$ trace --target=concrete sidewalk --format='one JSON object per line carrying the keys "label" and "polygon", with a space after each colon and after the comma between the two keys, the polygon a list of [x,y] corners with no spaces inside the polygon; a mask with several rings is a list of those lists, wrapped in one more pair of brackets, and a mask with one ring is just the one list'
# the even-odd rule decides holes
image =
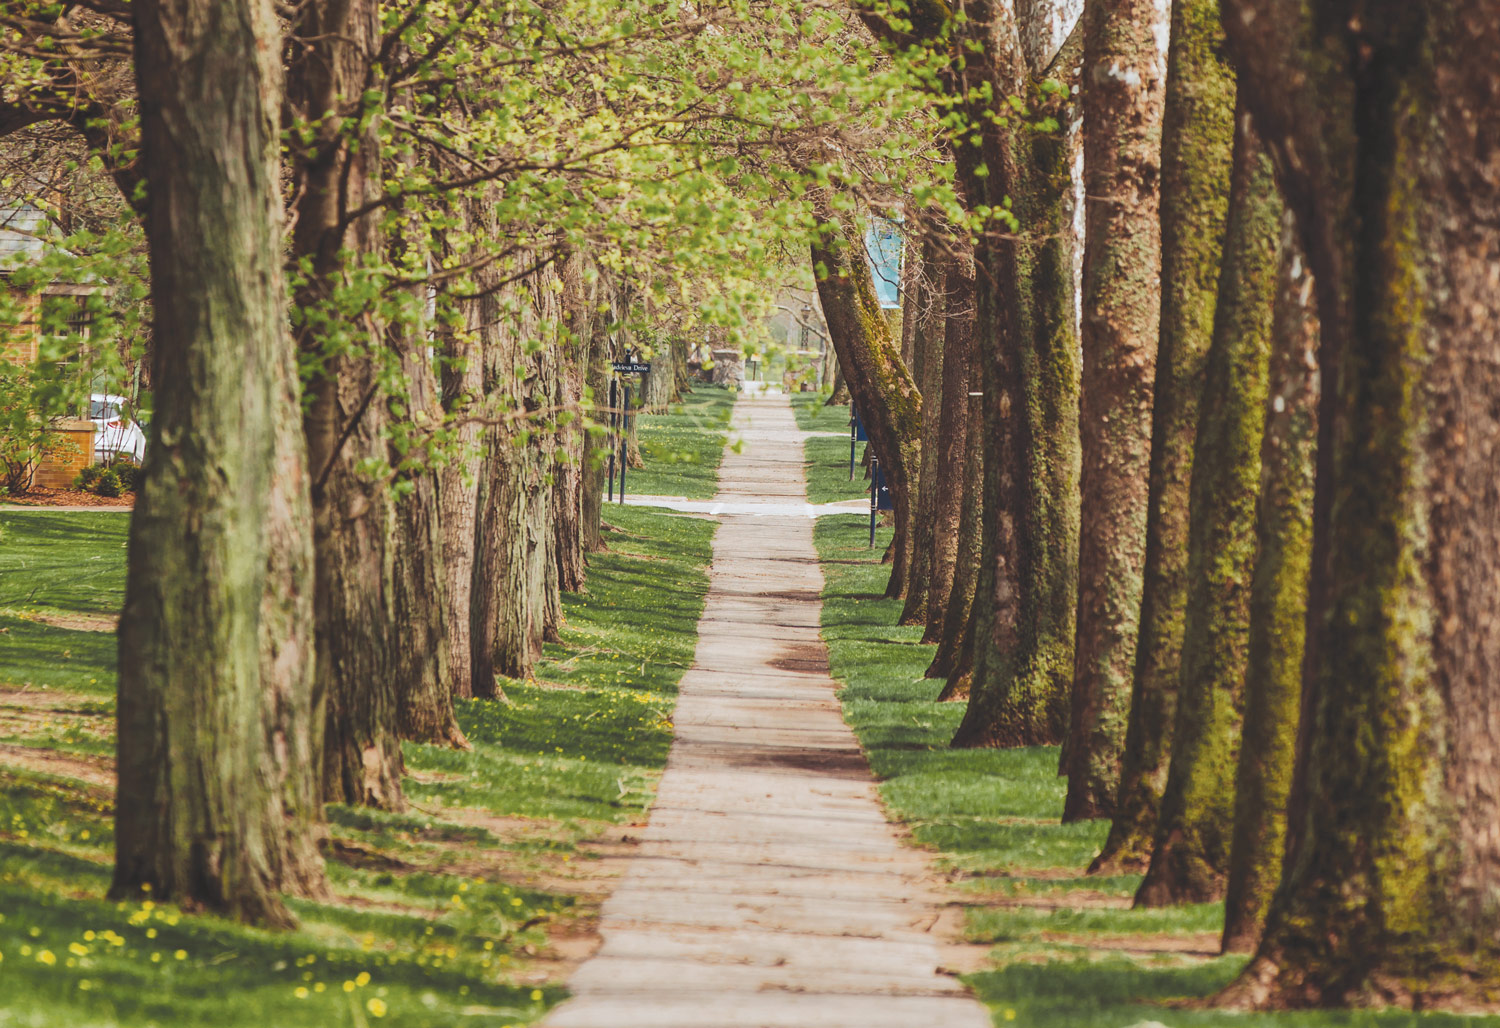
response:
{"label": "concrete sidewalk", "polygon": [[[902,845],[880,810],[869,769],[840,712],[819,632],[822,581],[805,507],[801,437],[785,395],[740,398],[732,425],[745,448],[726,452],[720,478],[721,519],[694,667],[683,678],[675,715],[676,737],[642,843],[602,913],[602,949],[579,969],[570,984],[575,995],[542,1023],[557,1028],[985,1028],[991,1018],[954,978],[939,972],[938,912],[922,854]],[[740,504],[786,504],[786,514],[734,513]]]}

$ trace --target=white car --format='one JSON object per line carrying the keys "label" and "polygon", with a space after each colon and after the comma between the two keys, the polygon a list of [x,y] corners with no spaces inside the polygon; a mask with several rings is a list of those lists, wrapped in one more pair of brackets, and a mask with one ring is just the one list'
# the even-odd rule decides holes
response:
{"label": "white car", "polygon": [[107,463],[120,456],[127,456],[139,464],[143,458],[146,441],[145,434],[140,425],[123,415],[122,411],[129,404],[125,398],[107,394],[91,394],[89,416],[96,426],[96,435],[94,459],[99,463]]}

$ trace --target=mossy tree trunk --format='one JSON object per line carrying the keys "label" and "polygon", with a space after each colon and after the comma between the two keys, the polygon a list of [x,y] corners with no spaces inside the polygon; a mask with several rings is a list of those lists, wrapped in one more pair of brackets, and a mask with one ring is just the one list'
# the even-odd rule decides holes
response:
{"label": "mossy tree trunk", "polygon": [[1294,760],[1304,652],[1306,601],[1312,537],[1311,527],[1319,377],[1317,360],[1318,332],[1311,276],[1296,240],[1294,218],[1286,211],[1282,218],[1282,259],[1274,317],[1256,525],[1257,553],[1250,597],[1249,655],[1244,688],[1244,724],[1234,790],[1235,814],[1226,888],[1223,948],[1226,952],[1250,952],[1257,945],[1265,912],[1281,871],[1286,822],[1285,812]]}
{"label": "mossy tree trunk", "polygon": [[1229,187],[1235,96],[1234,76],[1224,57],[1218,0],[1174,0],[1164,108],[1160,213],[1162,249],[1160,334],[1155,368],[1142,599],[1120,776],[1109,835],[1090,872],[1113,874],[1144,870],[1150,855],[1170,757],[1187,581],[1188,490],[1204,360],[1212,335]]}
{"label": "mossy tree trunk", "polygon": [[291,255],[311,269],[293,300],[301,312],[297,338],[306,363],[314,369],[307,383],[304,424],[311,475],[316,573],[317,683],[325,698],[324,799],[394,809],[403,808],[401,750],[398,742],[396,679],[392,672],[395,620],[390,546],[394,512],[386,482],[374,480],[363,468],[386,460],[383,432],[387,413],[376,365],[377,336],[356,321],[317,313],[338,305],[337,293],[347,285],[351,256],[381,252],[377,216],[347,217],[381,190],[376,120],[357,107],[366,83],[369,56],[379,50],[379,6],[371,0],[301,7],[295,32],[309,43],[294,50],[288,81],[293,110],[318,126],[311,142],[293,152],[296,222]]}
{"label": "mossy tree trunk", "polygon": [[313,575],[308,481],[298,419],[298,385],[282,275],[279,127],[282,81],[275,14],[265,0],[142,0],[134,5],[137,80],[142,116],[142,164],[152,192],[146,223],[153,289],[155,417],[130,528],[125,604],[119,629],[114,898],[151,897],[259,924],[288,928],[295,921],[278,894],[323,895],[327,889],[316,841],[319,833],[317,718],[313,698]]}
{"label": "mossy tree trunk", "polygon": [[[976,24],[983,52],[980,63],[997,96],[1021,95],[1039,123],[1016,132],[1011,124],[996,125],[983,110],[971,112],[971,120],[982,128],[980,153],[960,151],[957,162],[967,196],[998,211],[1009,204],[1021,228],[1014,238],[983,237],[976,249],[976,356],[984,371],[985,458],[983,547],[972,626],[973,668],[969,703],[952,745],[962,747],[1059,743],[1066,731],[1068,688],[1072,675],[1077,579],[1078,501],[1078,347],[1075,313],[1074,238],[1070,206],[1070,146],[1065,128],[1074,116],[1068,93],[1042,93],[1040,81],[1075,82],[1081,51],[1077,31],[1049,69],[1027,69],[1020,61],[1015,26],[1006,12],[992,12],[990,24]],[[1058,128],[1044,132],[1040,120],[1051,117]]]}
{"label": "mossy tree trunk", "polygon": [[1500,201],[1499,23],[1492,4],[1475,0],[1365,6],[1356,20],[1283,0],[1231,0],[1225,22],[1260,128],[1268,134],[1318,287],[1322,377],[1303,699],[1288,817],[1286,864],[1256,956],[1224,1001],[1267,1008],[1361,1004],[1494,1009],[1500,955],[1500,789],[1494,756],[1500,748],[1495,669],[1500,666],[1500,498],[1494,459],[1500,436],[1500,378],[1494,361],[1500,314],[1494,301]]}
{"label": "mossy tree trunk", "polygon": [[941,417],[945,325],[947,320],[946,285],[948,263],[937,239],[924,242],[922,255],[909,279],[909,289],[902,302],[911,308],[913,361],[910,365],[922,400],[921,448],[910,532],[911,546],[903,592],[905,600],[899,623],[905,625],[925,624],[929,600],[937,510],[938,478],[954,471],[939,460],[938,433]]}
{"label": "mossy tree trunk", "polygon": [[[972,261],[965,254],[948,262],[944,284],[943,357],[938,405],[938,421],[933,439],[935,491],[931,513],[932,533],[924,642],[939,642],[962,562],[971,566],[979,557],[973,546],[963,546],[963,507],[968,479],[982,475],[978,454],[971,451],[968,435],[971,413],[970,391],[977,391],[977,376],[971,389],[972,347],[974,320]],[[960,594],[966,617],[972,590]],[[979,495],[976,489],[972,501],[977,507]]]}
{"label": "mossy tree trunk", "polygon": [[[963,478],[952,583],[943,620],[936,630],[938,646],[925,677],[947,678],[940,700],[967,699],[972,669],[972,629],[975,596],[983,553],[983,512],[986,429],[982,390],[984,371],[972,339],[975,328],[971,323],[967,383],[969,398],[963,445]],[[927,635],[935,634],[930,623]]]}
{"label": "mossy tree trunk", "polygon": [[826,195],[816,194],[812,203],[820,226],[810,247],[821,307],[850,392],[890,488],[899,531],[910,522],[914,497],[912,491],[919,456],[921,419],[920,396],[899,351],[899,341],[895,339],[877,301],[869,265],[858,242],[834,212]]}
{"label": "mossy tree trunk", "polygon": [[1222,899],[1234,818],[1234,770],[1238,757],[1244,677],[1248,652],[1250,584],[1255,562],[1255,516],[1271,334],[1280,254],[1281,202],[1270,163],[1242,106],[1237,112],[1229,213],[1213,338],[1207,358],[1190,486],[1188,584],[1172,754],[1151,863],[1135,899],[1139,907]]}
{"label": "mossy tree trunk", "polygon": [[1082,269],[1079,580],[1068,742],[1061,770],[1068,778],[1063,821],[1109,816],[1116,796],[1138,632],[1148,498],[1152,395],[1159,326],[1161,128],[1166,62],[1166,9],[1153,0],[1088,0],[1083,11],[1084,62],[1082,98],[1086,240]]}

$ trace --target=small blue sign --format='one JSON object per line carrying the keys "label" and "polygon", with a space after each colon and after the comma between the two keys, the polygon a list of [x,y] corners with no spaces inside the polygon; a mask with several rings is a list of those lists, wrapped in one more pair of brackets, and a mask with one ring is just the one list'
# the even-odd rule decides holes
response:
{"label": "small blue sign", "polygon": [[901,277],[903,242],[897,223],[883,218],[872,218],[865,234],[865,246],[880,307],[887,309],[900,307]]}
{"label": "small blue sign", "polygon": [[892,495],[886,480],[883,470],[877,463],[875,469],[875,481],[874,485],[876,501],[875,509],[879,511],[889,511],[894,509]]}
{"label": "small blue sign", "polygon": [[852,414],[854,429],[854,440],[857,442],[863,442],[868,440],[868,434],[857,412]]}

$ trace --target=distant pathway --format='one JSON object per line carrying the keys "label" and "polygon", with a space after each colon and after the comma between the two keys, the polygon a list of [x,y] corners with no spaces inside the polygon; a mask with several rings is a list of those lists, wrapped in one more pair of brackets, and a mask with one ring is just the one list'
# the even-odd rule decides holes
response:
{"label": "distant pathway", "polygon": [[[841,715],[819,633],[821,580],[804,500],[801,436],[785,396],[742,397],[734,407],[733,429],[744,444],[741,454],[727,449],[720,475],[721,517],[695,663],[683,678],[675,715],[676,737],[642,843],[603,910],[601,950],[578,970],[570,984],[575,995],[543,1021],[553,1028],[987,1028],[991,1019],[954,978],[938,973],[939,942],[930,931],[937,919],[923,855],[901,844],[881,813],[867,765]],[[742,503],[787,504],[786,514],[736,513]]]}

